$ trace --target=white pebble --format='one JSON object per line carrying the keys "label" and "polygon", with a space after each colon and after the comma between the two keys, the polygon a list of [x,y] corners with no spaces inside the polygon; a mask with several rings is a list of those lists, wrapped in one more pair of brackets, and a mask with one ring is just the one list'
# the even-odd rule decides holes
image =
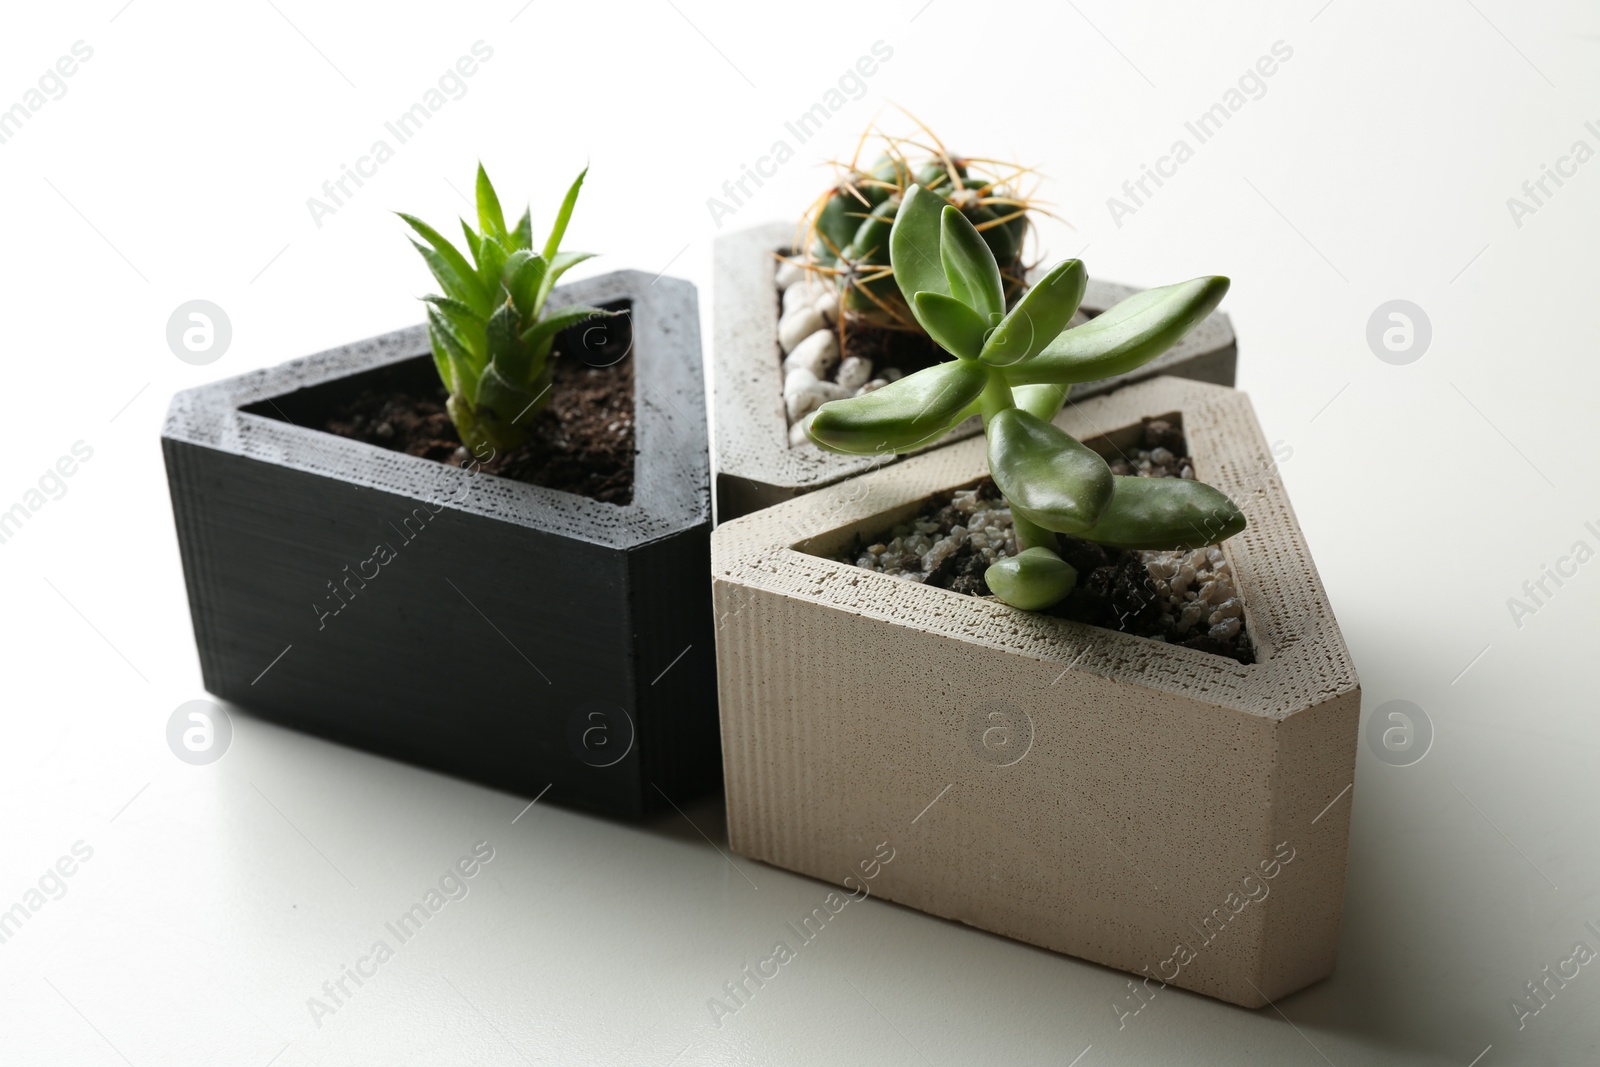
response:
{"label": "white pebble", "polygon": [[781,303],[781,314],[785,317],[802,307],[814,306],[814,289],[810,283],[794,285],[783,291]]}
{"label": "white pebble", "polygon": [[874,379],[861,386],[856,390],[855,395],[863,395],[881,388],[888,384],[886,380],[880,378]]}
{"label": "white pebble", "polygon": [[789,443],[791,447],[801,447],[812,443],[808,431],[810,417],[802,417],[794,422],[789,429]]}
{"label": "white pebble", "polygon": [[805,369],[817,380],[824,380],[839,360],[839,348],[836,336],[831,329],[823,329],[812,334],[797,344],[783,362],[785,374],[796,369]]}
{"label": "white pebble", "polygon": [[780,318],[778,326],[778,334],[781,348],[785,354],[791,352],[801,341],[820,330],[827,330],[827,325],[820,313],[814,307],[806,306]]}
{"label": "white pebble", "polygon": [[1235,636],[1241,628],[1241,620],[1237,618],[1228,618],[1210,627],[1208,633],[1210,637],[1218,639],[1226,639]]}
{"label": "white pebble", "polygon": [[[859,389],[870,381],[872,376],[872,362],[864,357],[853,356],[845,359],[840,366],[837,378],[838,384],[849,390],[854,391]],[[796,354],[810,342],[810,338],[796,349]],[[827,336],[832,339],[831,331]]]}
{"label": "white pebble", "polygon": [[898,368],[894,367],[888,367],[883,370],[882,376],[887,382],[891,383],[899,380],[904,376],[902,371]]}
{"label": "white pebble", "polygon": [[805,271],[797,263],[787,260],[782,260],[778,265],[775,278],[777,288],[785,291],[805,277]]}
{"label": "white pebble", "polygon": [[837,291],[830,286],[815,295],[812,302],[816,308],[830,324],[837,324],[838,319],[839,301]]}

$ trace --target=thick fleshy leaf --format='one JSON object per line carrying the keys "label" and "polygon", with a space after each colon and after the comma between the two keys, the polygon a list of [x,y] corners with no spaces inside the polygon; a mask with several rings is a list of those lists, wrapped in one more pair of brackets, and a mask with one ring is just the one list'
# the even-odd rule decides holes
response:
{"label": "thick fleshy leaf", "polygon": [[994,366],[1009,366],[1025,362],[1039,353],[1065,329],[1079,306],[1086,286],[1086,274],[1081,260],[1071,259],[1058,264],[1025,293],[989,336],[983,347],[980,359]]}
{"label": "thick fleshy leaf", "polygon": [[988,326],[989,315],[1006,311],[999,268],[991,251],[970,221],[955,207],[947,204],[942,210],[940,254],[944,271],[954,297],[974,310]]}
{"label": "thick fleshy leaf", "polygon": [[971,413],[988,380],[988,371],[973,360],[952,360],[927,368],[864,395],[824,403],[810,423],[810,437],[826,450],[855,454],[888,454],[907,451],[939,438]]}
{"label": "thick fleshy leaf", "polygon": [[446,296],[466,304],[479,314],[487,316],[492,309],[492,303],[475,274],[470,273],[464,276],[458,273],[445,257],[430,247],[413,240],[413,245],[424,259]]}
{"label": "thick fleshy leaf", "polygon": [[480,161],[476,179],[476,201],[480,231],[485,238],[494,238],[497,242],[507,237],[507,232],[503,212],[497,195],[483,166]]}
{"label": "thick fleshy leaf", "polygon": [[990,418],[986,427],[990,475],[1016,513],[1048,530],[1083,536],[1080,532],[1095,525],[1112,500],[1114,484],[1109,467],[1100,456],[1057,427],[1021,409],[1007,408]]}
{"label": "thick fleshy leaf", "polygon": [[920,292],[915,294],[914,303],[917,318],[934,341],[951,353],[962,359],[975,359],[982,348],[987,327],[985,321],[968,305],[957,299],[937,293]]}
{"label": "thick fleshy leaf", "polygon": [[815,228],[824,248],[835,254],[849,244],[863,220],[862,216],[870,211],[870,205],[864,204],[848,191],[841,191],[832,195],[817,214]]}
{"label": "thick fleshy leaf", "polygon": [[622,313],[584,305],[573,305],[554,310],[521,335],[522,342],[540,356],[548,352],[557,333],[591,319],[614,317]]}
{"label": "thick fleshy leaf", "polygon": [[1036,358],[1007,371],[1007,379],[1014,384],[1047,382],[1061,384],[1088,382],[1129,372],[1170,348],[1217,307],[1230,285],[1226,277],[1202,277],[1190,281],[1140,292],[1054,339]]}
{"label": "thick fleshy leaf", "polygon": [[1013,400],[1017,407],[1047,422],[1051,421],[1060,411],[1071,390],[1071,385],[1026,385],[1012,387]]}
{"label": "thick fleshy leaf", "polygon": [[579,193],[587,173],[587,165],[579,174],[570,187],[562,203],[551,232],[545,244],[542,254],[547,262],[553,261],[572,216]]}
{"label": "thick fleshy leaf", "polygon": [[1069,594],[1076,584],[1078,571],[1047,547],[1036,546],[1024,550],[1016,556],[1004,558],[989,566],[985,572],[985,582],[999,599],[1014,607],[1025,610],[1041,610],[1058,602]]}
{"label": "thick fleshy leaf", "polygon": [[909,302],[918,292],[930,292],[953,296],[944,270],[940,251],[943,199],[913,184],[906,192],[894,220],[890,237],[890,255],[894,278],[902,293]]}
{"label": "thick fleshy leaf", "polygon": [[1113,547],[1144,550],[1187,549],[1216,544],[1244,530],[1248,522],[1243,514],[1225,494],[1204,483],[1184,479],[1117,476],[1111,504],[1095,525],[1075,536]]}

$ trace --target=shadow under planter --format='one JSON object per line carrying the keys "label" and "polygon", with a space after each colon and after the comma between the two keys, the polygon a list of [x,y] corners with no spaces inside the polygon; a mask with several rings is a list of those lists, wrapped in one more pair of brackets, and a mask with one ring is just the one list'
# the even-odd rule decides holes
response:
{"label": "shadow under planter", "polygon": [[[782,355],[778,342],[779,296],[775,280],[779,254],[787,253],[795,232],[791,224],[773,223],[719,237],[714,244],[713,400],[716,408],[717,522],[723,522],[882,466],[882,458],[829,453],[810,445],[791,446],[783,393]],[[1197,325],[1171,350],[1128,374],[1074,386],[1076,399],[1107,393],[1134,382],[1167,375],[1230,386],[1235,382],[1237,346],[1228,315],[1219,310]],[[1138,291],[1131,287],[1090,279],[1081,310],[1094,316]],[[978,433],[980,426],[973,418],[932,447]]]}
{"label": "shadow under planter", "polygon": [[1162,377],[1068,407],[1055,421],[1088,444],[1114,453],[1149,418],[1181,420],[1197,477],[1227,493],[1247,514],[1249,528],[1224,543],[1256,655],[1252,664],[876,573],[829,558],[913,516],[935,495],[976,483],[988,472],[983,438],[959,442],[720,526],[712,537],[729,840],[738,853],[833,882],[884,842],[897,854],[873,883],[874,894],[947,918],[1120,969],[1253,1008],[1325,977],[1334,965],[1344,886],[1359,713],[1358,679],[1247,396],[1226,388]]}
{"label": "shadow under planter", "polygon": [[[631,503],[616,504],[411,455],[297,424],[330,394],[350,394],[376,379],[436,384],[425,328],[410,328],[178,394],[170,406],[162,441],[200,662],[207,689],[255,714],[353,745],[530,796],[615,814],[636,815],[715,788],[720,779],[709,590],[705,581],[710,525],[709,468],[695,290],[686,282],[624,270],[555,289],[551,307],[576,303],[629,308],[630,316],[568,331],[556,345],[562,359],[585,359],[592,348],[633,384],[635,448]],[[604,329],[606,345],[585,335]]]}

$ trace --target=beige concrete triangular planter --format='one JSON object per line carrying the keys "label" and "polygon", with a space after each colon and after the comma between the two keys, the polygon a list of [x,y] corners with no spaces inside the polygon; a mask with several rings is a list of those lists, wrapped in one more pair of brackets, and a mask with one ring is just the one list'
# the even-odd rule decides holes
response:
{"label": "beige concrete triangular planter", "polygon": [[[713,428],[717,475],[717,520],[721,522],[803,494],[882,465],[873,458],[829,453],[808,445],[790,447],[783,397],[783,378],[777,335],[779,304],[775,281],[778,254],[787,254],[795,234],[794,226],[780,221],[719,237],[714,246],[714,319],[712,375],[715,416]],[[1129,374],[1075,386],[1074,395],[1081,399],[1161,375],[1171,375],[1225,385],[1234,384],[1237,353],[1235,337],[1228,316],[1219,310],[1197,325],[1171,350]],[[1138,290],[1091,278],[1081,308],[1090,315],[1098,314]],[[955,440],[977,434],[981,424],[973,418],[945,439]]]}
{"label": "beige concrete triangular planter", "polygon": [[[1360,701],[1356,674],[1247,397],[1225,388],[1164,377],[1069,407],[1056,421],[1097,448],[1124,447],[1146,417],[1181,417],[1198,477],[1229,494],[1247,513],[1249,528],[1223,545],[1240,587],[1258,661],[1251,665],[866,571],[825,557],[915,514],[930,495],[972,483],[988,473],[982,437],[941,448],[722,525],[713,533],[713,568],[729,842],[745,855],[855,889],[878,844],[888,842],[896,858],[874,869],[871,893],[944,917],[1132,972],[1152,991],[1165,982],[1254,1008],[1326,976],[1333,966],[1342,901]],[[1130,990],[1125,1011],[1143,1003]]]}

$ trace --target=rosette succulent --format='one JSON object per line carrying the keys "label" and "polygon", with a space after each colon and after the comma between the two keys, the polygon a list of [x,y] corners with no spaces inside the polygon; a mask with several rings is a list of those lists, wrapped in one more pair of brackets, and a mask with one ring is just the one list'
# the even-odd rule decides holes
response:
{"label": "rosette succulent", "polygon": [[866,394],[823,404],[809,422],[810,437],[825,449],[854,454],[894,454],[931,444],[975,413],[983,418],[991,477],[1012,510],[1018,553],[988,567],[985,583],[1004,602],[1029,611],[1050,607],[1072,591],[1078,575],[1058,552],[1058,533],[1129,550],[1194,548],[1217,543],[1243,530],[1247,521],[1235,503],[1215,488],[1193,480],[1115,476],[1101,456],[1053,424],[1073,385],[1128,372],[1169,348],[1216,307],[1229,287],[1228,278],[1208,277],[1140,292],[1078,327],[1067,328],[1086,290],[1085,266],[1076,258],[1055,265],[1007,310],[1001,270],[990,246],[965,214],[939,194],[914,185],[905,193],[888,236],[893,278],[907,307],[937,344],[955,357]]}
{"label": "rosette succulent", "polygon": [[592,254],[559,250],[588,168],[573,181],[560,207],[552,229],[541,250],[534,251],[531,214],[526,209],[515,227],[508,227],[497,195],[481,163],[476,178],[477,230],[460,221],[470,260],[441,234],[415,216],[399,215],[423,240],[413,242],[444,293],[426,296],[429,336],[436,367],[448,393],[447,409],[463,443],[477,455],[485,445],[501,452],[528,441],[534,420],[548,401],[552,381],[551,350],[559,332],[588,319],[616,314],[593,306],[566,306],[547,312],[544,305],[560,275]]}

